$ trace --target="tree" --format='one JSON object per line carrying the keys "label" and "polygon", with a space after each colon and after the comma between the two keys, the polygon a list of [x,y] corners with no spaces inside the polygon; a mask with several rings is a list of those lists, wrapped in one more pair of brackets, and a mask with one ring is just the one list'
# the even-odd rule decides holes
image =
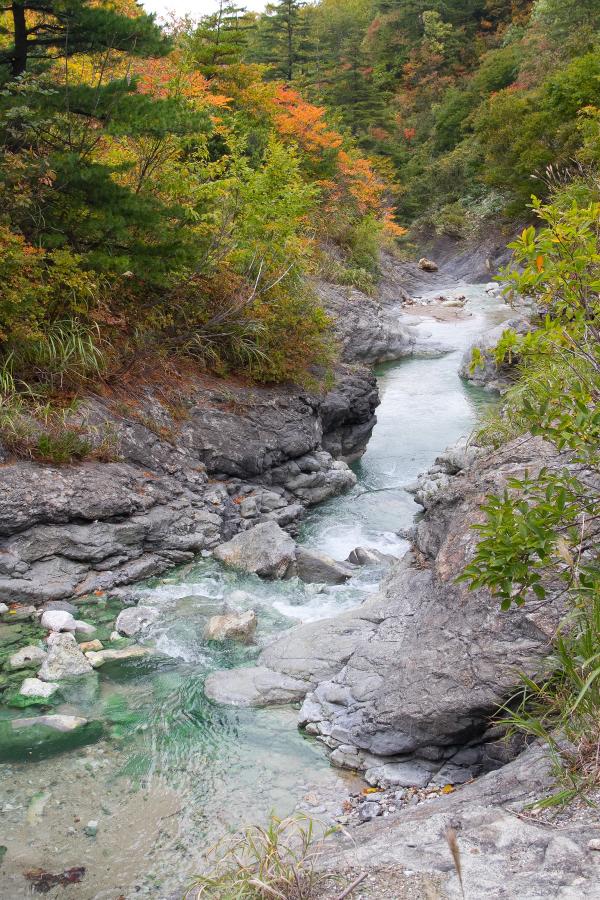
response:
{"label": "tree", "polygon": [[240,62],[247,47],[249,30],[253,27],[253,19],[246,13],[246,8],[225,0],[217,0],[218,7],[215,13],[202,18],[191,40],[191,48],[195,62],[202,73],[209,78],[216,75],[226,67]]}
{"label": "tree", "polygon": [[103,0],[94,5],[88,0],[12,0],[10,6],[3,7],[2,11],[9,14],[9,25],[4,31],[9,34],[10,45],[0,51],[0,66],[9,66],[13,78],[23,75],[32,60],[46,60],[111,49],[139,55],[160,55],[168,51],[168,42],[155,24],[153,16],[144,13],[137,6],[135,16],[123,14]]}
{"label": "tree", "polygon": [[265,14],[261,18],[261,27],[259,35],[259,52],[262,56],[262,61],[270,63],[273,77],[286,79],[289,83],[298,74],[298,70],[306,59],[307,43],[307,24],[303,16],[304,0],[278,0],[267,5]]}

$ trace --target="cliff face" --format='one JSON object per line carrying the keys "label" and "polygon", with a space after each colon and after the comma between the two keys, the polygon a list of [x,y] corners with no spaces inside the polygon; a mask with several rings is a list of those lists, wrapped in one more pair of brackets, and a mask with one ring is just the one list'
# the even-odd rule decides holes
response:
{"label": "cliff face", "polygon": [[40,602],[112,587],[148,577],[187,560],[257,522],[272,519],[284,526],[293,526],[307,507],[347,489],[355,479],[342,457],[356,457],[363,451],[374,424],[378,398],[375,380],[367,369],[340,368],[334,389],[322,395],[292,388],[250,388],[230,383],[187,384],[184,411],[176,420],[164,401],[147,389],[133,413],[118,414],[114,405],[95,399],[84,404],[79,411],[80,420],[92,434],[111,433],[117,463],[90,462],[64,468],[8,459],[0,469],[0,595],[3,600]]}

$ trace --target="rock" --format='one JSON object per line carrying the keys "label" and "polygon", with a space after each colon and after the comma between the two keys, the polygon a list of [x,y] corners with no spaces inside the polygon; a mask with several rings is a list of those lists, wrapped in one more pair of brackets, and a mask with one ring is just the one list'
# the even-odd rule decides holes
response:
{"label": "rock", "polygon": [[79,643],[79,648],[84,654],[88,651],[99,651],[105,649],[101,641],[97,639],[93,639],[95,640],[84,642]]}
{"label": "rock", "polygon": [[9,608],[7,604],[3,603],[0,602],[0,616],[1,616],[8,612]]}
{"label": "rock", "polygon": [[358,547],[351,551],[346,561],[351,564],[360,566],[369,565],[380,565],[384,564],[388,565],[393,562],[397,561],[397,558],[389,554],[386,554],[374,548],[368,548]]}
{"label": "rock", "polygon": [[70,613],[75,618],[78,612],[77,607],[73,604],[63,600],[60,601],[49,601],[43,605],[43,612],[50,611],[65,611]]}
{"label": "rock", "polygon": [[588,849],[592,851],[600,851],[600,839],[595,838],[597,839],[593,839],[588,842]]}
{"label": "rock", "polygon": [[80,649],[72,633],[56,633],[52,638],[47,656],[43,662],[38,676],[41,680],[49,682],[59,681],[65,677],[85,675],[92,671],[92,667]]}
{"label": "rock", "polygon": [[87,623],[81,620],[75,620],[75,632],[83,634],[88,635],[94,634],[96,630],[95,626],[89,623]]}
{"label": "rock", "polygon": [[220,641],[231,640],[243,643],[251,643],[257,624],[256,613],[252,610],[244,612],[213,616],[206,625],[204,632],[204,636],[206,640]]}
{"label": "rock", "polygon": [[297,545],[295,562],[289,567],[287,575],[296,575],[303,581],[309,583],[339,584],[345,582],[354,574],[352,568],[346,564],[335,561],[327,554]]}
{"label": "rock", "polygon": [[268,578],[282,578],[290,565],[295,560],[296,546],[291,537],[274,522],[268,521],[257,525],[237,535],[228,542],[217,547],[214,552],[215,558],[230,566]]}
{"label": "rock", "polygon": [[[518,354],[513,354],[510,360],[498,365],[494,357],[494,351],[504,332],[509,329],[513,330],[520,334],[524,334],[531,330],[531,323],[523,317],[514,317],[489,330],[475,340],[465,352],[462,359],[459,371],[460,376],[473,384],[491,390],[502,392],[514,381],[515,369],[519,361]],[[479,353],[481,361],[471,372],[474,350]]]}
{"label": "rock", "polygon": [[9,660],[9,667],[14,670],[36,667],[46,659],[46,652],[37,646],[27,646],[22,648],[12,655]]}
{"label": "rock", "polygon": [[76,621],[71,613],[63,610],[49,610],[42,613],[41,622],[42,627],[54,632],[76,632]]}
{"label": "rock", "polygon": [[37,618],[37,611],[34,606],[23,604],[15,604],[9,607],[5,604],[2,605],[7,609],[1,613],[2,621],[9,623],[15,623]]}
{"label": "rock", "polygon": [[205,681],[204,689],[207,697],[214,702],[242,707],[262,707],[272,705],[284,705],[302,700],[310,686],[311,683],[278,673],[261,666],[217,671],[210,674]]}
{"label": "rock", "polygon": [[122,610],[117,618],[115,628],[121,634],[130,637],[135,636],[152,624],[157,620],[160,614],[158,609],[151,607],[139,605]]}
{"label": "rock", "polygon": [[56,753],[72,750],[98,740],[102,737],[103,731],[102,723],[98,721],[89,721],[82,717],[59,715],[41,716],[0,720],[0,761],[33,761],[47,757]]}
{"label": "rock", "polygon": [[438,265],[433,261],[425,257],[419,259],[418,265],[420,269],[424,271],[433,273],[438,271]]}
{"label": "rock", "polygon": [[86,836],[91,837],[96,837],[98,830],[98,820],[90,820],[84,828],[84,832]]}
{"label": "rock", "polygon": [[10,720],[12,731],[28,728],[43,726],[64,733],[74,731],[86,724],[88,720],[84,718],[70,715],[65,715],[54,714],[33,717],[17,718]]}
{"label": "rock", "polygon": [[385,788],[398,786],[403,787],[413,787],[422,788],[427,786],[432,778],[432,770],[414,761],[409,762],[387,763],[367,769],[365,773],[365,780],[371,785]]}
{"label": "rock", "polygon": [[360,805],[358,814],[359,816],[359,821],[363,823],[371,820],[381,815],[383,811],[381,806],[378,802],[370,801],[366,801]]}
{"label": "rock", "polygon": [[19,693],[25,697],[32,698],[48,699],[58,690],[59,686],[57,683],[49,682],[45,682],[37,678],[26,678],[21,687]]}
{"label": "rock", "polygon": [[85,654],[85,658],[90,666],[96,669],[108,662],[119,661],[140,658],[153,654],[150,648],[135,645],[119,649],[106,649],[96,652],[91,651]]}

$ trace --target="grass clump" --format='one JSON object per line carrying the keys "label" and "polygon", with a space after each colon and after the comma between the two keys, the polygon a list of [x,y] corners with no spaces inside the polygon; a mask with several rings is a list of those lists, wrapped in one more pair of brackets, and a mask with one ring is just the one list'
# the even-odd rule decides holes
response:
{"label": "grass clump", "polygon": [[186,900],[199,900],[204,897],[213,900],[270,900],[275,897],[281,900],[316,900],[321,897],[324,884],[334,877],[316,868],[320,857],[319,842],[337,829],[320,827],[309,817],[299,814],[284,818],[272,815],[267,826],[252,825],[219,843],[211,852],[213,867],[207,874],[198,876],[186,894]]}

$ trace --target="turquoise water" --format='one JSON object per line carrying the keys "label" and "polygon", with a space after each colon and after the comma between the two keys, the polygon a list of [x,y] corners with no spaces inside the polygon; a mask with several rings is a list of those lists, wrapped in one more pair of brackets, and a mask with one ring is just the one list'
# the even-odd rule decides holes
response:
{"label": "turquoise water", "polygon": [[[259,645],[295,622],[319,619],[359,604],[377,585],[381,571],[366,568],[346,586],[323,588],[296,582],[270,583],[229,572],[207,559],[139,587],[142,602],[158,607],[161,615],[146,639],[159,653],[146,659],[108,666],[71,688],[55,710],[102,720],[106,736],[96,744],[49,758],[0,766],[2,819],[0,841],[7,849],[0,875],[0,897],[15,898],[31,896],[24,872],[37,866],[56,873],[72,866],[87,866],[82,883],[53,890],[48,896],[96,900],[149,896],[156,898],[179,896],[190,877],[205,864],[207,848],[224,833],[245,823],[263,820],[272,809],[286,815],[298,804],[325,816],[336,812],[355,783],[352,777],[329,767],[321,745],[297,733],[295,709],[243,710],[216,707],[205,700],[203,680],[212,669],[250,663],[260,648],[231,647],[220,651],[208,646],[201,635],[207,619],[235,590],[235,605],[257,610]],[[456,374],[463,348],[473,336],[508,315],[478,287],[469,287],[471,317],[454,323],[426,321],[417,327],[453,350],[436,359],[413,359],[382,367],[378,372],[382,403],[378,411],[378,423],[364,458],[354,465],[359,479],[356,489],[310,513],[303,527],[303,540],[342,560],[356,545],[377,547],[398,554],[407,546],[397,531],[410,524],[418,508],[404,488],[445,446],[469,432],[490,396],[464,386]],[[90,819],[99,822],[96,838],[86,836],[83,828]]]}

